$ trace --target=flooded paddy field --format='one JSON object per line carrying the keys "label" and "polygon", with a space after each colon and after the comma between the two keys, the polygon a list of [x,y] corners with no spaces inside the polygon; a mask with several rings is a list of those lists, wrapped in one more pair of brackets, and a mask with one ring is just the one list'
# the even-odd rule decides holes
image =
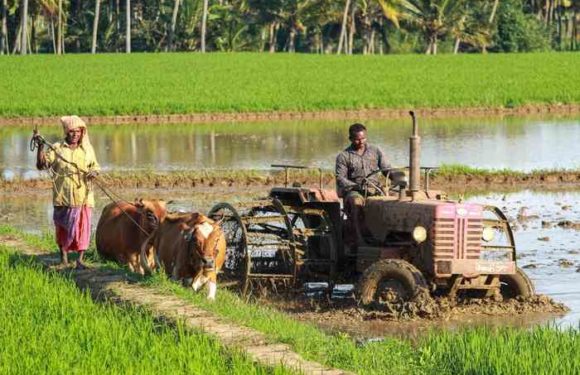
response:
{"label": "flooded paddy field", "polygon": [[[347,129],[351,121],[282,121],[274,123],[231,123],[213,124],[90,126],[90,137],[99,161],[105,171],[149,171],[160,172],[208,169],[267,169],[272,164],[310,165],[329,169],[333,168],[336,154],[348,145]],[[576,117],[551,117],[541,118],[511,117],[507,118],[435,119],[419,119],[422,142],[422,165],[461,164],[477,168],[508,169],[527,171],[535,169],[576,169],[580,167],[580,150],[577,146],[580,129],[580,119]],[[39,176],[34,168],[35,156],[28,148],[32,129],[28,127],[0,127],[0,176],[8,179],[18,176],[26,178]],[[411,132],[410,122],[403,120],[373,120],[367,122],[370,142],[382,147],[394,166],[408,165],[408,138]],[[40,131],[49,142],[59,141],[62,137],[59,126],[40,127]]]}
{"label": "flooded paddy field", "polygon": [[[391,335],[400,336],[417,336],[433,328],[456,329],[467,326],[480,325],[501,326],[505,325],[525,327],[540,324],[555,323],[562,326],[578,326],[580,322],[580,213],[580,190],[558,191],[525,190],[511,193],[489,193],[470,197],[465,200],[496,205],[502,209],[513,224],[518,252],[518,263],[533,280],[537,293],[548,295],[556,302],[564,303],[571,311],[565,312],[542,300],[535,301],[535,312],[531,313],[528,304],[514,304],[497,307],[494,303],[488,306],[466,305],[458,307],[438,306],[442,312],[427,319],[418,319],[393,321],[392,316],[365,311],[358,308],[348,294],[337,292],[332,300],[303,297],[292,298],[290,303],[286,298],[270,298],[264,301],[291,314],[297,319],[313,322],[330,331],[344,331],[362,339]],[[202,191],[174,190],[134,190],[121,192],[124,198],[130,200],[136,197],[158,197],[170,200],[169,209],[175,211],[207,211],[217,202],[225,201],[234,203],[264,196],[268,189],[252,187],[244,190],[224,188],[206,189]],[[27,192],[0,194],[0,221],[34,233],[52,230],[52,210],[49,192]],[[99,192],[93,225],[97,223],[102,208],[109,200]],[[345,291],[350,286],[342,286]]]}

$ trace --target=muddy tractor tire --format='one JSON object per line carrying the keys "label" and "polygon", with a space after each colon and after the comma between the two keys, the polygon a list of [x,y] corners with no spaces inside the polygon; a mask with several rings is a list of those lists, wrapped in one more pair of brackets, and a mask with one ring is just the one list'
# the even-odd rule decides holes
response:
{"label": "muddy tractor tire", "polygon": [[427,284],[421,272],[411,264],[402,260],[396,260],[386,259],[377,262],[368,267],[364,272],[358,286],[358,295],[362,305],[379,309],[383,306],[390,303],[405,302],[412,300],[419,293],[422,288],[427,288]]}
{"label": "muddy tractor tire", "polygon": [[500,275],[500,292],[503,298],[508,299],[514,298],[519,296],[524,297],[530,297],[535,294],[535,290],[533,284],[529,278],[521,268],[517,267],[516,269],[516,273],[511,275]]}

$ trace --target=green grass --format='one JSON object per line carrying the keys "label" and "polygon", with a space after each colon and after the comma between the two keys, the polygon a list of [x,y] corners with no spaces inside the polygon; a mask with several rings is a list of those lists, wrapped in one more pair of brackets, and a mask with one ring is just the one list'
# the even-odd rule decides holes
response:
{"label": "green grass", "polygon": [[154,320],[150,315],[137,309],[128,308],[124,310],[112,305],[96,305],[87,294],[81,293],[71,280],[55,274],[45,273],[35,265],[9,252],[4,246],[0,246],[0,314],[3,320],[0,329],[0,374],[28,374],[32,373],[55,374],[149,374],[189,373],[194,374],[248,374],[291,373],[283,368],[270,369],[255,365],[241,354],[226,351],[218,342],[208,336],[188,331],[179,322],[174,328]]}
{"label": "green grass", "polygon": [[437,171],[433,173],[434,177],[470,176],[482,177],[491,176],[522,177],[527,175],[532,176],[544,174],[561,173],[570,172],[563,170],[559,171],[555,170],[534,170],[528,173],[505,168],[501,169],[496,169],[476,168],[460,164],[443,164]]}
{"label": "green grass", "polygon": [[530,330],[505,329],[493,330],[485,328],[476,328],[458,333],[440,332],[431,335],[420,347],[421,358],[425,363],[429,363],[430,372],[437,374],[580,374],[580,330],[570,329],[562,332],[549,327],[537,327]]}
{"label": "green grass", "polygon": [[241,53],[233,54],[210,54],[177,53],[173,54],[113,54],[50,56],[0,56],[0,116],[42,116],[75,113],[83,115],[157,114],[207,112],[276,111],[280,110],[307,111],[338,109],[437,107],[511,107],[527,104],[580,103],[580,55],[576,53],[490,54],[424,56],[420,55],[376,56],[332,56]]}
{"label": "green grass", "polygon": [[[226,290],[219,289],[216,303],[207,302],[204,292],[195,295],[190,289],[185,289],[159,275],[144,280],[150,287],[163,289],[168,293],[178,295],[231,321],[251,327],[264,333],[272,340],[287,343],[306,358],[318,361],[337,368],[355,371],[361,374],[471,374],[574,374],[580,372],[580,332],[576,329],[561,330],[554,327],[538,327],[528,330],[512,328],[476,328],[453,332],[435,331],[414,343],[404,340],[386,338],[383,342],[372,342],[359,346],[346,334],[328,335],[312,325],[299,322],[274,309],[251,303],[247,303]],[[27,234],[24,238],[42,248],[51,248],[52,244],[49,235],[39,239]],[[20,233],[10,227],[0,226],[0,233]]]}

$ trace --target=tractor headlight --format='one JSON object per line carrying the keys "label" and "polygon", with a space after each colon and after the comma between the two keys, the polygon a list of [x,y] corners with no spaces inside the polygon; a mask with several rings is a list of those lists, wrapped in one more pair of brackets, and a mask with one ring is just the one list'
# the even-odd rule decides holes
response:
{"label": "tractor headlight", "polygon": [[482,239],[487,242],[489,242],[493,240],[494,238],[495,232],[494,228],[490,227],[484,227],[482,235]]}
{"label": "tractor headlight", "polygon": [[418,243],[420,243],[424,242],[427,238],[427,232],[425,228],[421,226],[416,226],[413,231],[412,234],[413,239]]}

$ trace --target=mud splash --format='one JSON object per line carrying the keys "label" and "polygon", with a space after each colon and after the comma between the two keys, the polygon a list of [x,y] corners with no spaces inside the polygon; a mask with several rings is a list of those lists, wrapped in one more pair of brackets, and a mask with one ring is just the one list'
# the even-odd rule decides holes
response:
{"label": "mud splash", "polygon": [[483,299],[469,298],[454,300],[444,297],[431,298],[425,290],[412,300],[404,302],[402,301],[384,306],[381,310],[365,308],[359,305],[354,298],[328,299],[317,299],[305,297],[298,297],[290,301],[276,297],[259,301],[271,304],[282,310],[292,314],[298,314],[304,317],[310,314],[317,314],[315,319],[323,320],[347,317],[357,321],[374,320],[392,321],[425,319],[432,320],[447,320],[465,315],[491,315],[495,316],[534,313],[564,314],[570,310],[563,303],[557,302],[545,295],[536,295],[528,298],[520,297],[502,301],[498,301],[491,299]]}
{"label": "mud splash", "polygon": [[329,332],[347,332],[355,337],[365,340],[379,337],[390,336],[417,338],[435,329],[456,329],[463,327],[478,325],[487,325],[492,326],[501,325],[528,326],[545,323],[568,312],[569,308],[545,295],[537,295],[527,298],[517,298],[504,301],[495,301],[491,299],[466,299],[455,301],[448,298],[431,298],[428,293],[417,296],[413,301],[387,306],[382,310],[374,310],[361,307],[354,298],[311,298],[301,295],[292,298],[276,296],[260,299],[259,303],[268,304],[290,315],[295,319],[312,323]]}

